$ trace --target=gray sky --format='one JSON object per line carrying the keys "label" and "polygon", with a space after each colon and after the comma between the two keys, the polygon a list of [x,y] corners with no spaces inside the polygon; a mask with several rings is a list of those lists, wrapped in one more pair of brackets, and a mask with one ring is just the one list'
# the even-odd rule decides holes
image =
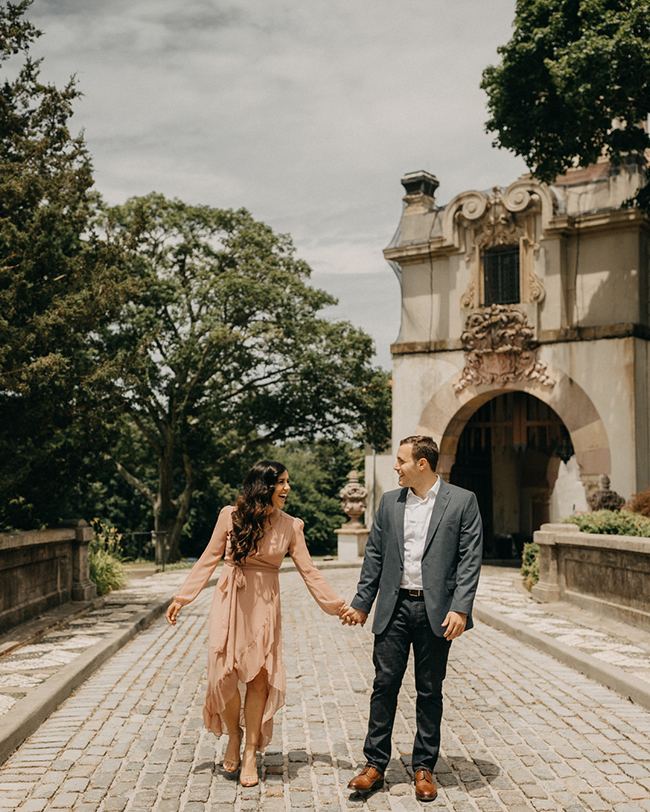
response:
{"label": "gray sky", "polygon": [[496,47],[510,39],[515,0],[168,0],[35,0],[27,17],[45,32],[34,52],[45,57],[42,78],[61,83],[74,73],[84,97],[76,104],[72,130],[83,128],[95,164],[97,188],[113,204],[154,190],[190,202],[222,207],[245,207],[277,231],[291,233],[300,255],[313,266],[313,283],[336,295],[341,303],[327,315],[348,319],[374,335],[378,363],[390,368],[389,347],[399,330],[399,284],[381,254],[397,227],[402,207],[401,175],[423,168],[439,176],[438,200],[443,203],[465,189],[507,185],[526,169],[522,161],[491,147],[491,137],[484,133],[485,95],[479,88],[482,68],[497,61]]}

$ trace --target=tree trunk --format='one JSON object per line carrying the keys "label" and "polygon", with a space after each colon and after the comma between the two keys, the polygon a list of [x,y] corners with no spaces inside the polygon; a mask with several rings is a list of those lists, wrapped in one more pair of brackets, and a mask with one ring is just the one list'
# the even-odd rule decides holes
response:
{"label": "tree trunk", "polygon": [[166,561],[171,563],[180,560],[179,542],[189,510],[192,495],[194,491],[192,469],[191,463],[187,454],[183,454],[185,477],[184,489],[178,498],[174,499],[174,437],[170,430],[164,450],[159,460],[159,488],[154,507],[154,528],[157,533],[166,533]]}

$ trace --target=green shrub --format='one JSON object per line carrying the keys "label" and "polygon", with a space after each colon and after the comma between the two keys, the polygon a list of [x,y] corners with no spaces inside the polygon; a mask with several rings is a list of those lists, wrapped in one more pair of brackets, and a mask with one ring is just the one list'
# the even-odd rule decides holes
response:
{"label": "green shrub", "polygon": [[524,586],[530,591],[535,584],[539,582],[539,545],[535,543],[525,543],[523,547],[521,572],[523,579]]}
{"label": "green shrub", "polygon": [[124,588],[127,584],[127,578],[124,566],[120,560],[113,555],[100,549],[90,553],[89,562],[90,579],[96,584],[99,595],[105,595],[111,591]]}
{"label": "green shrub", "polygon": [[645,517],[638,513],[623,510],[619,511],[601,510],[590,513],[584,513],[567,517],[563,522],[576,524],[582,532],[601,534],[650,537],[650,519]]}
{"label": "green shrub", "polygon": [[91,525],[96,534],[89,545],[89,563],[90,579],[96,584],[99,595],[105,595],[111,591],[124,588],[128,581],[122,559],[122,554],[120,543],[122,537],[115,527],[111,527],[98,519],[93,519]]}

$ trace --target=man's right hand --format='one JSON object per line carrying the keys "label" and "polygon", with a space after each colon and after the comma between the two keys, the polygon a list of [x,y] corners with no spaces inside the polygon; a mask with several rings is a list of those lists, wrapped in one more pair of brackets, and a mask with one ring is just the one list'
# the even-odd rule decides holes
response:
{"label": "man's right hand", "polygon": [[368,613],[361,610],[350,607],[345,612],[340,615],[343,625],[349,625],[353,626],[360,625],[363,627],[368,617]]}

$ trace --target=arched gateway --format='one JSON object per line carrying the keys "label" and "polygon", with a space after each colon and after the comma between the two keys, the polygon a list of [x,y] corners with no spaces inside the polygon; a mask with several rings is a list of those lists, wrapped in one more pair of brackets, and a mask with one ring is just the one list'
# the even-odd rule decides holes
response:
{"label": "arched gateway", "polygon": [[547,405],[557,416],[568,432],[583,477],[596,477],[594,484],[600,474],[611,472],[611,458],[606,429],[591,399],[577,383],[558,370],[552,369],[556,381],[552,389],[536,382],[524,381],[507,382],[497,386],[485,384],[465,390],[459,395],[454,386],[457,376],[451,379],[433,395],[420,416],[417,429],[419,433],[430,434],[440,444],[441,456],[438,469],[443,478],[447,479],[455,460],[457,446],[463,430],[474,413],[489,401],[506,392],[525,392],[534,400],[538,400]]}
{"label": "arched gateway", "polygon": [[[454,385],[457,375],[434,394],[421,415],[416,432],[433,436],[440,445],[441,455],[438,471],[444,479],[474,491],[478,496],[485,527],[487,556],[502,557],[500,550],[508,547],[512,538],[518,550],[542,524],[556,518],[551,515],[551,502],[561,463],[567,463],[575,457],[583,481],[596,482],[601,473],[610,473],[610,453],[605,427],[592,402],[582,388],[558,370],[552,370],[555,382],[552,388],[528,381],[511,382],[498,386],[484,385],[459,393]],[[569,497],[557,500],[569,512],[577,504]]]}
{"label": "arched gateway", "polygon": [[384,454],[370,457],[365,479],[375,506],[382,492],[396,486],[392,461],[399,439],[416,431],[433,435],[442,448],[439,469],[442,476],[477,491],[491,539],[510,534],[520,540],[549,518],[559,520],[576,508],[587,509],[587,497],[603,474],[609,474],[612,488],[625,498],[650,486],[650,219],[625,203],[645,181],[643,166],[634,162],[615,167],[603,159],[586,170],[571,170],[550,187],[525,175],[507,188],[463,192],[441,207],[435,201],[438,179],[424,171],[404,176],[405,205],[397,235],[384,253],[401,281],[401,333],[393,346],[393,447]]}

